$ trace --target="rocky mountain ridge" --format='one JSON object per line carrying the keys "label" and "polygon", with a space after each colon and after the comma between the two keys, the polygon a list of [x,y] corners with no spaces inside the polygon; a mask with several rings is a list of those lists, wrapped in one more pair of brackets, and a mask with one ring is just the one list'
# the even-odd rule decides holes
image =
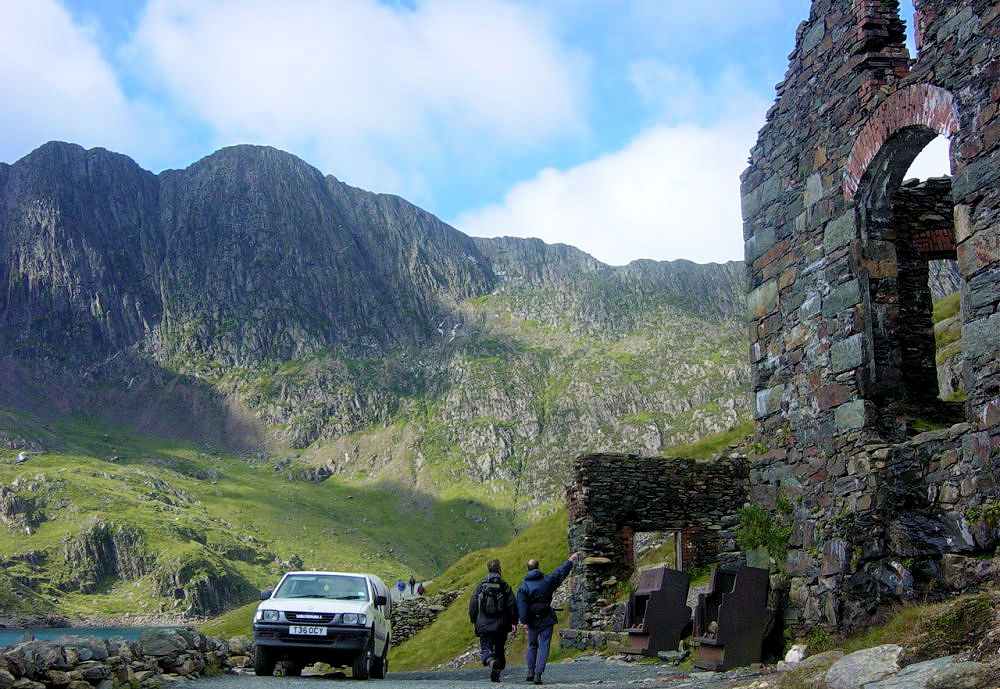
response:
{"label": "rocky mountain ridge", "polygon": [[[9,383],[0,404],[25,409],[27,387],[57,401],[60,415],[98,406],[108,417],[169,434],[171,425],[250,451],[308,459],[333,473],[404,474],[427,487],[455,473],[474,482],[515,481],[514,491],[540,501],[558,491],[567,451],[612,448],[649,452],[732,424],[746,412],[746,368],[741,336],[743,297],[741,264],[637,261],[622,267],[607,266],[573,247],[517,238],[471,238],[398,197],[355,189],[278,149],[244,145],[223,149],[182,170],[148,173],[124,155],[51,141],[12,165],[0,165],[0,373]],[[540,464],[540,474],[529,478],[521,468]]]}

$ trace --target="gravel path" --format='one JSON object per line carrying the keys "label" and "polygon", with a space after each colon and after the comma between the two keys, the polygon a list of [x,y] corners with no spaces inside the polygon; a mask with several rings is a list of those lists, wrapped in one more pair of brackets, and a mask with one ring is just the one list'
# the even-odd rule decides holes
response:
{"label": "gravel path", "polygon": [[[593,689],[642,689],[646,687],[674,689],[725,689],[746,683],[762,675],[744,670],[737,673],[692,673],[688,675],[678,674],[676,668],[658,663],[640,663],[594,657],[584,657],[571,662],[553,664],[548,667],[544,676],[545,685],[566,689],[584,688]],[[487,687],[504,687],[522,689],[536,686],[525,683],[525,667],[521,665],[506,668],[499,684],[489,682],[488,670],[457,670],[437,672],[392,672],[383,680],[370,680],[366,683],[356,682],[344,674],[339,673],[318,677],[258,677],[251,675],[228,675],[198,680],[193,683],[192,689],[319,689],[324,686],[334,689],[338,686],[375,689],[483,689]]]}

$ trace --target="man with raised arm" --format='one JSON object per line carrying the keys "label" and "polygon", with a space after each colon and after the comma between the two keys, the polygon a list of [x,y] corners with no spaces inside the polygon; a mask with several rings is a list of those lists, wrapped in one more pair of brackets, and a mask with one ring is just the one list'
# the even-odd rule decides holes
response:
{"label": "man with raised arm", "polygon": [[552,573],[546,575],[541,572],[538,560],[530,558],[527,562],[527,573],[518,589],[517,596],[518,614],[527,631],[528,637],[528,646],[526,650],[527,681],[542,685],[542,675],[546,666],[554,627],[557,622],[556,614],[551,605],[554,592],[570,573],[574,563],[579,559],[580,553],[570,554],[568,559]]}

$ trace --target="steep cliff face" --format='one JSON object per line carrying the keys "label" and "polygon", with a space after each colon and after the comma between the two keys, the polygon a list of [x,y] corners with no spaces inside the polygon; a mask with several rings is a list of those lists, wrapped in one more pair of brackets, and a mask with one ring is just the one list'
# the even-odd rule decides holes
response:
{"label": "steep cliff face", "polygon": [[159,185],[155,176],[141,169],[129,158],[99,149],[88,151],[70,144],[47,144],[0,174],[0,310],[4,322],[0,338],[4,352],[69,362],[83,361],[138,343],[159,320],[161,306],[156,276],[164,251],[157,215]]}
{"label": "steep cliff face", "polygon": [[[31,378],[3,372],[31,365],[62,377],[45,385],[49,397],[60,384],[70,388],[81,372],[91,384],[60,399],[61,414],[98,407],[107,418],[137,419],[160,434],[172,424],[197,435],[190,416],[225,419],[221,426],[253,424],[239,436],[261,439],[274,451],[292,450],[335,473],[404,472],[428,486],[444,481],[505,482],[505,489],[536,502],[557,494],[572,452],[601,450],[649,452],[731,425],[746,412],[747,374],[741,336],[743,301],[740,264],[637,261],[623,267],[609,267],[573,247],[517,238],[472,239],[400,198],[349,187],[286,153],[259,145],[225,148],[186,168],[153,175],[119,154],[51,142],[13,165],[0,167],[0,314],[0,376],[12,382]],[[21,397],[0,392],[0,403],[21,406]],[[153,408],[153,414],[116,413]]]}
{"label": "steep cliff face", "polygon": [[161,177],[159,213],[166,250],[159,276],[165,310],[157,340],[165,357],[196,353],[227,365],[300,357],[324,346],[368,356],[424,339],[441,313],[451,309],[455,300],[489,289],[490,275],[467,238],[399,198],[379,196],[348,187],[288,154],[270,148],[241,146],[224,149],[182,171],[165,172]]}
{"label": "steep cliff face", "polygon": [[326,177],[291,155],[267,147],[239,146],[219,151],[184,170],[153,176],[122,155],[51,142],[5,170],[0,179],[0,278],[4,287],[4,350],[29,355],[40,346],[56,359],[99,358],[138,344],[149,348],[164,360],[196,353],[226,365],[296,357],[325,346],[367,354],[422,340],[455,301],[490,290],[494,278],[470,239],[401,199],[363,192]]}

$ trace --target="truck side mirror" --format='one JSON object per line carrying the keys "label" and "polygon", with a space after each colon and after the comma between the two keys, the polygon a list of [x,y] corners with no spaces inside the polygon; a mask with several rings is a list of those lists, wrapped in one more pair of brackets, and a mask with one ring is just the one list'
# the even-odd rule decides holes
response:
{"label": "truck side mirror", "polygon": [[387,596],[379,594],[374,597],[374,604],[379,607],[383,606],[387,604]]}
{"label": "truck side mirror", "polygon": [[259,597],[261,601],[270,599],[272,594],[272,590],[265,590],[260,592]]}

